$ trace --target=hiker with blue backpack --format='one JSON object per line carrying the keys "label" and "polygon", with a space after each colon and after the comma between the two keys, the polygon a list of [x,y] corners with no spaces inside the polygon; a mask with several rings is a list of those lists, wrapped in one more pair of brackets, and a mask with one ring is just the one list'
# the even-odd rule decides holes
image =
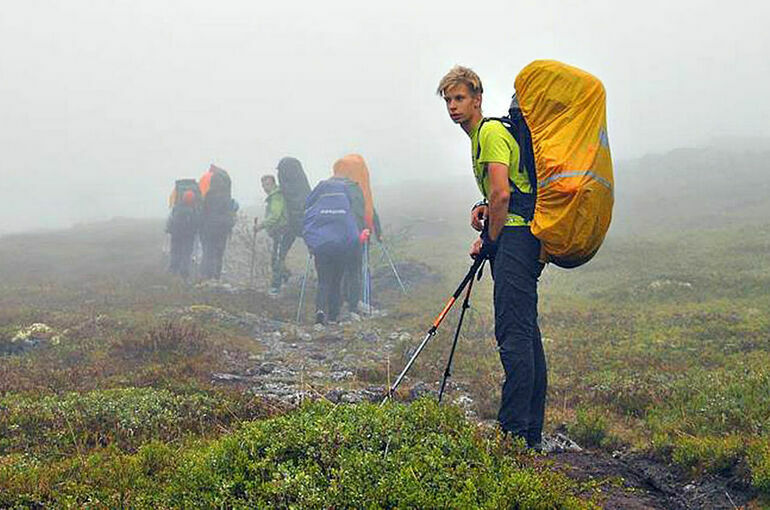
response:
{"label": "hiker with blue backpack", "polygon": [[321,324],[337,321],[342,305],[342,283],[346,270],[356,267],[360,254],[360,245],[366,237],[363,220],[364,212],[364,199],[362,189],[348,177],[334,176],[326,180],[319,182],[307,198],[303,226],[303,237],[308,248],[314,259],[318,281],[318,288],[316,296],[316,323]]}

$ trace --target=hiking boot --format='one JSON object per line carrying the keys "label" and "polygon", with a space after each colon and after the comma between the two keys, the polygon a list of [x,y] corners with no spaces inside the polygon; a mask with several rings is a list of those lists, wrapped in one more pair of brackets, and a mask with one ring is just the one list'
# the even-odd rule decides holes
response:
{"label": "hiking boot", "polygon": [[545,453],[544,448],[542,442],[537,442],[529,445],[527,447],[531,450],[537,453]]}

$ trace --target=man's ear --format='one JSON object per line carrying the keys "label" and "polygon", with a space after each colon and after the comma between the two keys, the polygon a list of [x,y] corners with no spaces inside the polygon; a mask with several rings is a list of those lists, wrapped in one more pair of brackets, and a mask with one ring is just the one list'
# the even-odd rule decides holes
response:
{"label": "man's ear", "polygon": [[475,109],[479,109],[481,108],[482,100],[482,94],[480,93],[473,97],[473,105]]}

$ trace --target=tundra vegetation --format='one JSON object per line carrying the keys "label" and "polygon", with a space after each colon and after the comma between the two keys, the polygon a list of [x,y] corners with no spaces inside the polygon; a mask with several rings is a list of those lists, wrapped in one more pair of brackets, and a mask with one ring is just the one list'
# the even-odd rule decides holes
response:
{"label": "tundra vegetation", "polygon": [[[623,484],[616,476],[576,479],[557,462],[530,453],[477,422],[495,419],[502,372],[494,345],[489,274],[478,284],[458,347],[452,380],[469,392],[475,417],[468,419],[457,405],[438,406],[430,397],[410,403],[345,405],[310,398],[294,407],[252,394],[247,384],[217,381],[211,374],[232,372],[234,360],[257,359],[265,350],[248,323],[227,319],[248,314],[275,321],[292,322],[297,300],[296,285],[278,300],[268,299],[262,291],[191,287],[163,274],[161,222],[114,220],[60,231],[8,236],[0,239],[0,508],[80,507],[474,508],[595,508],[606,504],[606,490]],[[705,184],[725,160],[755,178],[768,155],[680,152],[627,164],[629,175],[620,184],[615,226],[596,260],[575,271],[547,267],[541,283],[541,326],[550,369],[546,432],[561,431],[597,455],[636,451],[695,481],[710,475],[731,480],[731,487],[742,487],[752,507],[770,504],[770,230],[766,181],[740,191],[739,199],[714,211],[727,198]],[[457,211],[445,210],[439,218],[399,192],[412,209],[383,193],[382,214],[396,259],[421,263],[435,275],[411,286],[408,297],[383,284],[375,300],[390,313],[366,321],[383,338],[394,330],[412,333],[395,339],[388,360],[361,358],[346,386],[387,385],[467,267],[464,193],[451,188],[441,195],[458,199]],[[417,362],[401,395],[419,380],[434,388],[443,371],[456,318],[453,314]],[[696,172],[703,177],[700,190],[675,185]],[[304,268],[304,255],[298,251],[289,262],[296,275]],[[344,345],[352,351],[366,339],[351,339]],[[671,186],[645,189],[655,179]]]}

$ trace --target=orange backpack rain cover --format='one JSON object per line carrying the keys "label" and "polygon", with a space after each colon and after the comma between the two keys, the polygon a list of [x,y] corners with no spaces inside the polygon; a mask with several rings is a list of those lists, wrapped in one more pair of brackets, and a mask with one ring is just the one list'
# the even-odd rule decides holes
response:
{"label": "orange backpack rain cover", "polygon": [[357,183],[360,187],[363,193],[365,204],[364,216],[367,227],[374,233],[374,212],[373,199],[370,184],[369,173],[368,168],[363,157],[357,154],[349,154],[336,161],[333,166],[333,175],[347,178]]}
{"label": "orange backpack rain cover", "polygon": [[584,71],[553,60],[537,60],[525,67],[515,79],[515,88],[520,108],[531,134],[538,186],[536,205],[531,230],[540,240],[547,259],[565,267],[574,267],[590,260],[599,248],[609,228],[612,213],[614,188],[613,170],[606,125],[605,89],[599,79]]}

